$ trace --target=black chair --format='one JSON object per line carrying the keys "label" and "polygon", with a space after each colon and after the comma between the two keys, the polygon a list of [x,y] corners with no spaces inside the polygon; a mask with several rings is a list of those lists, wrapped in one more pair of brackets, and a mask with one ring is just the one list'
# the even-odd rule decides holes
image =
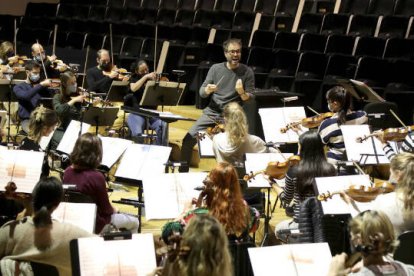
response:
{"label": "black chair", "polygon": [[174,24],[180,26],[192,26],[193,24],[194,17],[195,13],[193,10],[179,9],[177,11]]}
{"label": "black chair", "polygon": [[85,47],[89,46],[91,49],[96,50],[102,49],[106,38],[106,36],[101,34],[89,33],[86,37],[85,44],[84,42]]}
{"label": "black chair", "polygon": [[46,275],[51,276],[59,276],[59,273],[56,267],[51,265],[44,264],[36,262],[30,262],[33,272],[34,276],[42,276]]}
{"label": "black chair", "polygon": [[105,17],[105,21],[109,23],[117,23],[121,21],[124,17],[125,9],[122,7],[108,7],[107,10]]}
{"label": "black chair", "polygon": [[309,33],[304,33],[302,36],[299,48],[299,51],[305,52],[310,51],[315,52],[319,52],[323,53],[325,50],[326,45],[327,41],[327,36],[321,34]]}
{"label": "black chair", "polygon": [[194,10],[196,9],[196,5],[197,1],[195,0],[179,0],[179,8],[185,10]]}
{"label": "black chair", "polygon": [[391,37],[405,38],[409,22],[409,17],[395,16],[388,15],[390,16],[384,16],[381,22],[380,28],[379,30],[378,37],[385,38],[393,38]]}
{"label": "black chair", "polygon": [[328,37],[326,46],[325,51],[325,53],[331,53],[347,55],[352,55],[354,47],[355,41],[355,37],[342,35],[338,34],[333,34]]}
{"label": "black chair", "polygon": [[374,35],[378,20],[378,16],[372,15],[358,15],[358,14],[350,17],[350,24],[348,32],[348,35],[357,36],[374,36]]}
{"label": "black chair", "polygon": [[366,14],[367,12],[370,1],[371,0],[342,0],[341,3],[340,10],[339,8],[339,13],[354,14]]}
{"label": "black chair", "polygon": [[316,13],[324,14],[333,13],[335,4],[335,1],[329,0],[317,0],[316,2],[315,0],[315,5]]}
{"label": "black chair", "polygon": [[69,32],[67,37],[66,46],[69,47],[77,49],[83,49],[85,44],[86,37],[85,33],[75,32]]}
{"label": "black chair", "polygon": [[411,16],[414,15],[414,2],[410,0],[398,0],[395,5],[394,14],[397,15]]}
{"label": "black chair", "polygon": [[259,88],[264,88],[265,83],[267,75],[273,63],[273,53],[272,49],[260,48],[254,48],[254,47],[250,49],[249,54],[247,60],[247,65],[252,68],[255,75],[255,86]]}
{"label": "black chair", "polygon": [[246,12],[239,11],[235,13],[232,25],[232,29],[235,30],[251,31],[255,18],[255,14]]}
{"label": "black chair", "polygon": [[394,58],[411,60],[414,59],[414,39],[413,39],[392,38],[388,39],[386,44],[383,58]]}
{"label": "black chair", "polygon": [[405,107],[400,109],[399,114],[398,114],[402,121],[407,125],[412,125],[413,123],[414,105],[414,90],[410,90],[406,91],[385,91],[384,96],[384,97],[387,101],[394,102],[399,106]]}
{"label": "black chair", "polygon": [[414,62],[412,61],[396,59],[390,62],[390,68],[389,72],[390,76],[389,77],[390,81],[387,85],[385,89],[386,92],[397,91],[414,91],[414,80],[412,76],[412,73],[414,69]]}
{"label": "black chair", "polygon": [[222,61],[223,59],[223,48],[221,44],[209,44],[204,48],[205,54],[200,62],[200,66],[205,67],[210,67],[214,64]]}
{"label": "black chair", "polygon": [[125,3],[124,7],[126,8],[130,8],[137,9],[141,7],[141,0],[127,0]]}
{"label": "black chair", "polygon": [[171,26],[175,23],[176,11],[162,8],[163,9],[159,9],[155,20],[157,24],[168,25],[166,26]]}
{"label": "black chair", "polygon": [[216,10],[218,11],[213,11],[213,16],[212,27],[218,29],[232,29],[232,26],[234,17],[234,13],[231,11],[222,11]]}
{"label": "black chair", "polygon": [[263,0],[257,2],[256,11],[257,12],[261,12],[264,14],[271,15],[275,15],[276,11],[276,7],[278,2],[278,0]]}
{"label": "black chair", "polygon": [[47,3],[38,3],[28,2],[26,8],[24,17],[38,17],[36,18],[43,17],[55,17],[57,12],[57,4]]}
{"label": "black chair", "polygon": [[92,5],[90,8],[89,14],[88,17],[89,20],[94,21],[103,22],[105,18],[107,8],[104,6]]}
{"label": "black chair", "polygon": [[273,63],[272,68],[267,78],[265,86],[267,88],[275,87],[279,87],[280,90],[285,91],[289,91],[293,83],[299,59],[299,53],[296,51],[292,51],[281,49],[277,49],[279,50],[275,50]]}
{"label": "black chair", "polygon": [[256,12],[255,7],[256,9],[256,0],[238,0],[236,3],[235,11],[241,11],[251,13]]}
{"label": "black chair", "polygon": [[[156,40],[147,38],[148,39],[144,39],[139,57],[147,61],[151,61],[154,60],[155,45],[155,41]],[[156,56],[159,57],[161,52],[162,44],[163,41],[159,40],[157,40],[157,51]]]}
{"label": "black chair", "polygon": [[161,0],[159,8],[163,9],[176,11],[180,6],[179,5],[180,0]]}
{"label": "black chair", "polygon": [[388,83],[389,77],[388,70],[390,65],[387,60],[371,57],[363,57],[359,59],[357,70],[355,74],[354,79],[362,81],[369,86],[381,96],[383,93],[385,85]]}
{"label": "black chair", "polygon": [[256,30],[253,35],[252,41],[251,43],[251,47],[254,47],[271,48],[269,49],[273,48],[273,44],[275,39],[275,33],[270,31],[260,30]]}
{"label": "black chair", "polygon": [[215,14],[214,11],[210,10],[197,10],[194,15],[193,23],[193,27],[194,26],[209,28],[213,25],[214,15]]}
{"label": "black chair", "polygon": [[216,0],[212,1],[213,0],[198,0],[196,9],[205,10],[214,10],[215,6]]}
{"label": "black chair", "polygon": [[65,190],[64,195],[65,200],[66,202],[77,203],[95,203],[95,201],[89,196],[80,192],[73,190]]}
{"label": "black chair", "polygon": [[[275,16],[267,14],[263,14],[262,13],[261,18],[258,28],[259,30],[270,31],[275,32]],[[278,30],[287,30],[284,28],[280,29]]]}
{"label": "black chair", "polygon": [[214,40],[214,44],[222,45],[224,41],[228,40],[231,36],[231,30],[227,29],[217,29],[215,35]]}
{"label": "black chair", "polygon": [[397,1],[393,0],[371,0],[369,3],[368,9],[367,10],[367,14],[382,15],[390,15],[394,14],[395,2]]}
{"label": "black chair", "polygon": [[[277,4],[276,11],[276,15],[289,15],[294,17],[296,14],[299,2],[301,1],[297,0],[279,0]],[[313,1],[305,1],[305,4],[303,9],[303,13],[305,13],[310,12],[313,4]]]}
{"label": "black chair", "polygon": [[412,254],[412,250],[414,246],[414,231],[407,231],[399,235],[398,239],[400,243],[393,255],[394,260],[396,260],[402,262],[406,264],[414,265],[414,254]]}
{"label": "black chair", "polygon": [[391,102],[376,102],[374,103],[369,103],[365,105],[363,109],[367,113],[368,117],[368,123],[372,128],[372,130],[376,130],[390,128],[400,127],[400,124],[390,111],[391,109],[398,115],[398,107],[395,103]]}
{"label": "black chair", "polygon": [[141,4],[141,8],[145,9],[146,10],[155,10],[155,11],[159,9],[160,5],[159,7],[160,2],[159,4],[160,1],[146,0],[142,0]]}
{"label": "black chair", "polygon": [[235,7],[236,1],[234,0],[216,0],[215,9],[215,10],[222,11],[231,11],[231,12],[235,11]]}
{"label": "black chair", "polygon": [[274,49],[282,49],[293,50],[297,51],[299,47],[300,37],[301,35],[297,33],[283,32],[278,32],[276,35],[274,45]]}
{"label": "black chair", "polygon": [[229,241],[229,249],[232,257],[233,269],[233,275],[238,276],[254,276],[248,252],[248,248],[255,247],[255,245],[253,241],[242,242],[234,241]]}
{"label": "black chair", "polygon": [[125,0],[109,0],[107,4],[108,7],[110,7],[123,8],[125,4]]}
{"label": "black chair", "polygon": [[324,34],[345,34],[347,30],[349,19],[349,14],[335,14],[329,13],[324,16],[321,28],[321,33]]}
{"label": "black chair", "polygon": [[356,45],[355,49],[354,56],[359,57],[367,56],[374,57],[382,58],[384,51],[386,43],[386,40],[382,38],[376,37],[357,37],[356,41]]}
{"label": "black chair", "polygon": [[[58,7],[58,8],[56,16],[58,18],[72,18],[75,14],[75,10],[77,6],[78,5],[68,4],[60,4]],[[88,10],[89,13],[89,6],[87,6]]]}
{"label": "black chair", "polygon": [[140,56],[141,50],[143,43],[143,39],[139,38],[131,37],[125,37],[119,55],[119,59],[122,64],[122,68],[124,66],[123,61],[127,59],[126,63],[130,63],[132,61],[136,59]]}
{"label": "black chair", "polygon": [[323,19],[323,14],[322,14],[303,13],[300,19],[300,20],[297,32],[302,33],[313,33],[317,34],[320,32]]}

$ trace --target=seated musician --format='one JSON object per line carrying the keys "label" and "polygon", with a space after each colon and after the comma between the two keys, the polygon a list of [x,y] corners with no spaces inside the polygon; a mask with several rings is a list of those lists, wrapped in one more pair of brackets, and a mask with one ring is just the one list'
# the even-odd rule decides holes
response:
{"label": "seated musician", "polygon": [[[156,76],[154,72],[150,73],[147,63],[143,60],[139,60],[131,65],[131,72],[133,72],[130,81],[130,94],[125,97],[124,105],[135,108],[139,108],[141,106],[139,104],[142,98],[147,80],[155,80]],[[137,142],[142,142],[144,139],[140,138],[146,127],[146,118],[142,116],[135,114],[131,113],[128,115],[127,122],[128,126],[131,132],[132,139]],[[165,140],[167,128],[167,124],[161,120],[157,118],[149,118],[148,121],[150,128],[156,132],[157,136],[156,140],[156,144],[159,145],[167,146],[169,142]],[[147,108],[152,108],[150,107],[144,107]]]}
{"label": "seated musician", "polygon": [[4,65],[7,66],[7,65],[16,63],[18,61],[18,57],[15,54],[14,47],[12,43],[8,41],[5,41],[0,44],[0,65]]}
{"label": "seated musician", "polygon": [[40,73],[40,65],[35,62],[28,62],[25,66],[27,77],[26,81],[18,84],[14,86],[13,90],[18,100],[19,106],[18,111],[18,115],[22,129],[27,133],[29,132],[28,126],[29,122],[30,113],[39,105],[42,97],[50,98],[53,93],[49,88],[53,86],[53,85],[50,79],[41,80]]}
{"label": "seated musician", "polygon": [[326,97],[328,103],[328,107],[331,112],[335,113],[332,117],[324,120],[319,127],[318,131],[324,144],[328,147],[327,157],[329,162],[336,165],[338,161],[346,160],[344,139],[340,127],[342,125],[358,125],[367,123],[368,118],[364,111],[351,111],[351,94],[344,88],[340,86],[336,86],[328,90]]}
{"label": "seated musician", "polygon": [[96,169],[100,165],[102,158],[102,143],[99,137],[89,133],[86,133],[78,138],[70,157],[72,165],[65,170],[63,180],[64,183],[75,184],[78,191],[92,198],[97,206],[97,212],[95,228],[95,233],[100,233],[104,226],[110,223],[114,225],[118,228],[125,228],[133,233],[137,233],[139,222],[137,218],[129,215],[119,213],[111,204],[108,197],[105,178],[103,174]]}
{"label": "seated musician", "polygon": [[[123,81],[128,81],[130,76],[120,74],[118,68],[112,62],[110,57],[110,53],[104,49],[100,49],[97,53],[97,58],[96,60],[98,65],[88,69],[86,73],[87,82],[88,86],[88,90],[93,92],[100,93],[108,93],[114,80]],[[118,111],[117,118],[112,127],[114,129],[118,129],[123,126],[123,122],[124,112],[121,110]],[[119,108],[123,103],[116,103],[112,105]]]}
{"label": "seated musician", "polygon": [[[413,131],[409,131],[405,138],[399,145],[399,149],[401,152],[414,153],[414,133]],[[382,131],[378,131],[378,135],[377,136],[381,142],[383,146],[383,149],[388,159],[391,160],[396,154],[396,153],[389,143],[384,140],[384,132]]]}
{"label": "seated musician", "polygon": [[77,94],[78,89],[75,75],[72,72],[68,71],[60,75],[61,86],[60,93],[54,95],[53,100],[53,106],[59,118],[60,122],[60,126],[55,132],[53,137],[51,141],[51,149],[56,149],[64,134],[68,126],[72,120],[79,120],[80,118],[81,106],[86,96]]}
{"label": "seated musician", "polygon": [[[315,196],[313,185],[315,177],[336,176],[336,171],[333,165],[328,162],[325,153],[323,144],[319,135],[316,131],[307,131],[299,136],[299,152],[300,160],[298,165],[290,167],[286,174],[284,189],[276,184],[273,185],[282,203],[285,207],[289,205],[293,199],[294,207],[294,211],[293,220],[286,220],[279,223],[275,228],[276,236],[283,241],[287,240],[288,230],[298,229],[298,220],[301,203],[307,198],[310,197]],[[295,237],[292,237],[287,241],[292,242],[296,241]]]}
{"label": "seated musician", "polygon": [[224,131],[214,135],[213,140],[213,149],[217,162],[227,162],[233,165],[242,164],[244,161],[244,154],[249,153],[277,152],[274,148],[270,148],[265,146],[266,143],[260,138],[256,136],[248,134],[248,128],[246,116],[241,106],[237,102],[233,102],[226,105],[223,112],[224,122]]}
{"label": "seated musician", "polygon": [[[40,146],[40,141],[43,136],[49,136],[53,132],[57,125],[59,121],[57,115],[55,111],[40,106],[35,109],[30,115],[28,136],[23,139],[19,148],[19,149],[23,150],[34,151],[38,151],[42,152],[43,150]],[[49,168],[47,156],[45,156],[42,168],[42,172],[41,176],[48,176],[49,174],[50,168]]]}
{"label": "seated musician", "polygon": [[259,223],[259,214],[256,209],[249,207],[243,199],[236,170],[233,166],[225,162],[221,162],[210,172],[204,183],[205,186],[198,199],[195,208],[191,201],[183,212],[174,222],[170,222],[165,225],[162,230],[162,239],[167,242],[169,236],[176,232],[182,233],[187,224],[193,216],[200,214],[204,214],[208,213],[215,217],[224,227],[227,235],[232,240],[249,240],[249,233],[256,231]]}
{"label": "seated musician", "polygon": [[[59,78],[59,76],[61,72],[65,72],[68,68],[67,66],[57,59],[58,58],[54,55],[51,56],[47,56],[44,49],[42,45],[37,43],[34,43],[31,48],[31,54],[34,61],[38,63],[41,67],[41,77],[44,78],[47,76],[47,78]],[[47,73],[43,72],[43,65],[45,66],[46,72]],[[58,64],[59,61],[59,65]]]}
{"label": "seated musician", "polygon": [[30,200],[33,210],[33,215],[14,221],[9,222],[0,229],[0,253],[1,275],[34,275],[29,262],[35,262],[53,266],[57,268],[59,275],[72,275],[70,251],[70,241],[73,239],[92,236],[92,234],[71,224],[63,223],[53,219],[51,216],[54,211],[59,205],[63,197],[63,191],[62,184],[56,177],[47,177],[40,180],[33,189]]}
{"label": "seated musician", "polygon": [[334,257],[331,262],[328,275],[330,276],[347,275],[362,275],[366,276],[383,275],[414,275],[414,266],[405,264],[401,262],[392,260],[386,256],[393,253],[398,244],[391,222],[387,215],[380,211],[366,211],[353,218],[350,223],[350,238],[355,251],[360,252],[362,256],[362,261],[349,268],[346,267],[346,262],[348,258],[347,254],[343,253]]}

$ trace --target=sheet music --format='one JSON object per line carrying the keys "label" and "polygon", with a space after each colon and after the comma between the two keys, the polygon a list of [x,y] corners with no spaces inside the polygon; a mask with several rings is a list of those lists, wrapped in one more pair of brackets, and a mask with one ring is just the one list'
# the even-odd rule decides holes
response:
{"label": "sheet music", "polygon": [[[79,134],[80,127],[81,123],[80,121],[72,120],[69,125],[64,134],[57,148],[58,151],[65,153],[69,155],[72,153],[74,147]],[[82,129],[81,134],[87,133],[91,125],[84,122],[82,124]]]}
{"label": "sheet music", "polygon": [[384,102],[386,101],[380,96],[370,87],[366,84],[364,82],[352,79],[350,79],[350,82],[355,85],[356,88],[363,89],[368,91],[369,92],[364,94],[367,94],[368,98],[363,100],[373,101]]}
{"label": "sheet music", "polygon": [[[246,159],[245,163],[246,173],[248,174],[261,171],[266,169],[268,163],[276,161],[283,162],[288,158],[294,154],[290,153],[282,153],[282,155],[279,153],[246,153]],[[248,188],[267,188],[271,186],[268,181],[264,176],[264,174],[259,174],[254,178],[247,182]],[[278,182],[277,184],[284,183],[283,181]]]}
{"label": "sheet music", "polygon": [[207,134],[205,131],[199,131],[200,136],[201,135],[204,135],[202,139],[198,139],[198,143],[199,153],[200,157],[206,157],[204,158],[211,157],[215,157],[213,149],[213,142],[211,138]]}
{"label": "sheet music", "polygon": [[[294,143],[298,142],[298,135],[293,131],[289,129],[286,133],[281,133],[280,129],[286,127],[286,125],[292,122],[297,122],[306,117],[305,110],[303,106],[301,107],[295,107],[273,108],[259,108],[259,114],[261,118],[265,139],[268,142],[287,143]],[[309,129],[303,127],[301,128],[305,131]]]}
{"label": "sheet music", "polygon": [[128,147],[129,145],[133,144],[133,142],[129,140],[119,138],[109,137],[101,137],[100,135],[101,142],[102,140],[103,154],[101,164],[106,166],[110,169],[121,156]]}
{"label": "sheet music", "polygon": [[168,160],[171,151],[170,147],[159,146],[155,145],[131,144],[126,150],[116,171],[115,176],[125,178],[136,180],[141,180],[147,175],[151,175],[160,173],[164,173],[165,169],[165,164]]}
{"label": "sheet music", "polygon": [[[370,185],[369,176],[365,175],[351,175],[347,176],[320,177],[315,178],[317,191],[317,195],[323,193],[341,191],[346,189],[352,185],[363,185],[369,187]],[[341,199],[340,195],[333,195],[331,199],[327,199],[326,201],[321,201],[322,208],[324,214],[350,214],[354,217],[360,212],[371,209],[371,203],[369,202],[367,203],[355,202],[356,208],[352,205],[348,205],[345,201]]]}
{"label": "sheet music", "polygon": [[198,172],[196,173],[184,173],[162,174],[153,174],[144,178],[143,183],[145,194],[145,204],[146,218],[147,220],[158,219],[175,219],[184,209],[184,205],[193,198],[198,198],[200,191],[193,190],[196,187],[203,186],[203,181],[207,175],[207,173]]}
{"label": "sheet music", "polygon": [[[369,126],[365,124],[366,125],[342,125],[341,130],[343,134],[344,140],[347,156],[349,161],[361,161],[362,164],[377,164],[376,157],[374,156],[363,156],[363,159],[361,160],[361,154],[373,154],[375,153],[371,138],[369,138],[361,143],[356,142],[357,138],[365,136],[370,134]],[[378,159],[380,164],[389,164],[389,160],[384,153],[382,145],[380,141],[375,137],[373,137],[376,151],[378,155]]]}
{"label": "sheet music", "polygon": [[0,187],[0,191],[4,191],[4,186],[7,182],[11,181],[15,182],[17,188],[16,192],[31,193],[34,187],[40,179],[41,172],[44,156],[43,152],[30,151],[18,150],[9,150],[5,147],[0,147],[0,177],[2,184]]}
{"label": "sheet music", "polygon": [[298,275],[302,276],[327,275],[329,270],[329,266],[332,258],[328,243],[309,243],[305,244],[291,244],[272,246],[248,248],[249,255],[253,270],[255,276],[265,276],[272,275],[271,271],[274,271],[274,260],[277,260],[278,266],[278,271],[283,271],[282,275]]}
{"label": "sheet music", "polygon": [[99,237],[79,238],[78,241],[80,269],[81,275],[94,276],[112,276],[125,275],[130,276],[147,275],[153,271],[156,267],[154,242],[152,234],[134,234],[131,240],[113,240],[105,241]]}
{"label": "sheet music", "polygon": [[58,207],[52,214],[52,218],[53,218],[62,222],[72,224],[91,233],[94,233],[96,216],[96,208],[97,210],[96,204],[90,203],[79,203],[61,202]]}

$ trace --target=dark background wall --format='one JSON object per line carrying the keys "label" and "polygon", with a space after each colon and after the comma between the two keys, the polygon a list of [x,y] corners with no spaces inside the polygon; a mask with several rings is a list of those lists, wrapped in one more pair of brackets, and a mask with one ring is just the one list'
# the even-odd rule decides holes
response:
{"label": "dark background wall", "polygon": [[0,14],[4,14],[20,16],[24,15],[27,3],[31,2],[38,3],[57,3],[60,1],[58,0],[1,0],[0,3]]}

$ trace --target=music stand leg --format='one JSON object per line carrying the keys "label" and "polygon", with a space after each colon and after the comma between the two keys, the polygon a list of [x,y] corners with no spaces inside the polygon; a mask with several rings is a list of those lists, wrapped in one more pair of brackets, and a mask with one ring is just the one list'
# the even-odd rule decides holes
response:
{"label": "music stand leg", "polygon": [[[142,207],[140,204],[138,207],[138,221],[139,219],[138,233],[141,233],[142,223]],[[138,186],[138,201],[140,202],[144,202],[142,201],[143,189],[142,184]]]}
{"label": "music stand leg", "polygon": [[270,198],[270,193],[271,187],[267,188],[267,196],[266,211],[264,223],[264,235],[260,245],[262,248],[267,242],[267,241],[269,233],[270,212],[271,207]]}
{"label": "music stand leg", "polygon": [[378,165],[379,164],[379,160],[376,147],[375,145],[374,138],[375,137],[371,136],[371,140],[374,151],[375,156],[376,160],[376,164]]}

